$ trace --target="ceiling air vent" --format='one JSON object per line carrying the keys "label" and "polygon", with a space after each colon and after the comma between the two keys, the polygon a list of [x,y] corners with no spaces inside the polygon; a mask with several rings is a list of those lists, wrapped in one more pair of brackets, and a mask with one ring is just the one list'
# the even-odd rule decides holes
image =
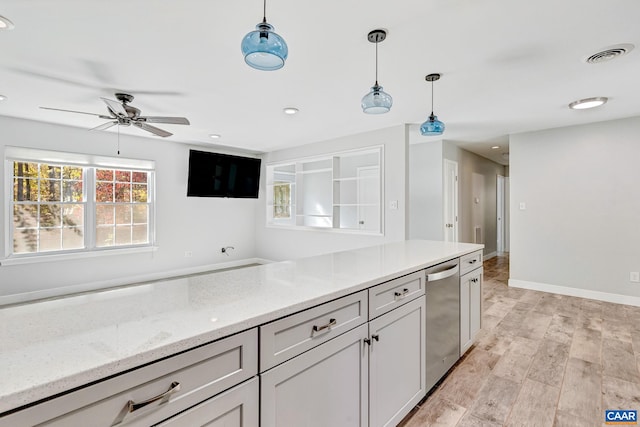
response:
{"label": "ceiling air vent", "polygon": [[630,52],[634,48],[634,44],[620,44],[618,45],[612,46],[591,55],[584,60],[588,63],[593,64],[609,61],[622,56]]}

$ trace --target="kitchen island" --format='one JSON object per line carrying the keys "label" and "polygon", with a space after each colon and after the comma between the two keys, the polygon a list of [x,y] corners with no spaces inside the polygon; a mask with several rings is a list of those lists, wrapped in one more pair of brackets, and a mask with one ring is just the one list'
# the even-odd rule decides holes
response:
{"label": "kitchen island", "polygon": [[[478,251],[483,245],[426,241],[405,241],[290,261],[281,262],[222,272],[173,278],[9,307],[0,309],[0,364],[4,373],[0,378],[0,424],[19,413],[17,409],[60,395],[81,391],[82,387],[112,378],[118,379],[118,375],[174,356],[239,333],[247,333],[259,326],[368,289],[374,286],[412,274],[431,266]],[[39,405],[26,409],[33,412]]]}

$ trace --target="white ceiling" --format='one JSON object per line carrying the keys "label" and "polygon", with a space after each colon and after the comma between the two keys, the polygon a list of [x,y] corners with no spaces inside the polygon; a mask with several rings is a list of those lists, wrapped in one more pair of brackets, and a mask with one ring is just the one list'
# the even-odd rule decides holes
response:
{"label": "white ceiling", "polygon": [[[207,136],[214,132],[223,136],[214,143],[258,152],[268,151],[406,123],[414,124],[411,143],[430,140],[418,134],[418,125],[430,114],[430,87],[423,77],[436,71],[444,75],[435,85],[435,112],[447,125],[444,138],[505,164],[502,152],[509,149],[507,134],[640,115],[640,24],[640,0],[541,0],[534,2],[506,0],[457,0],[335,1],[268,0],[267,19],[289,44],[289,58],[283,70],[263,73],[246,66],[240,52],[240,41],[263,17],[261,0],[133,0],[5,0],[0,6],[0,14],[14,21],[15,29],[0,32],[0,93],[9,98],[0,104],[0,114],[87,128],[104,123],[97,117],[38,109],[43,106],[100,113],[107,113],[100,96],[113,98],[114,91],[130,92],[137,97],[133,103],[147,115],[176,115],[189,117],[192,126],[160,125],[173,133],[171,141],[193,143],[214,142]],[[374,28],[388,29],[388,39],[379,45],[379,82],[395,99],[391,113],[369,116],[361,112],[360,101],[374,82],[374,47],[365,37]],[[615,61],[592,65],[583,62],[588,55],[619,43],[632,43],[639,47]],[[590,111],[569,111],[568,102],[592,96],[609,96],[609,104]],[[285,116],[281,110],[289,105],[301,109],[297,116]],[[124,128],[122,132],[146,136],[140,129]],[[495,143],[505,148],[490,150]]]}

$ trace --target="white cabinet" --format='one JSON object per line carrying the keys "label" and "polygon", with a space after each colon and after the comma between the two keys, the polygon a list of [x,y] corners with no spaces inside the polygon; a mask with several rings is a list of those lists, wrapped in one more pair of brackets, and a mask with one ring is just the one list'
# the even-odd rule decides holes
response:
{"label": "white cabinet", "polygon": [[260,326],[260,372],[265,371],[287,360],[321,344],[341,334],[367,322],[368,307],[367,290],[359,292]]}
{"label": "white cabinet", "polygon": [[261,427],[285,427],[292,426],[319,427],[368,426],[368,356],[365,341],[368,335],[367,324],[360,326],[306,352],[266,372],[261,374]]}
{"label": "white cabinet", "polygon": [[425,321],[426,301],[424,297],[420,297],[369,322],[370,341],[369,362],[370,390],[369,395],[370,427],[397,425],[426,394]]}
{"label": "white cabinet", "polygon": [[480,267],[460,277],[460,357],[468,350],[475,340],[477,334],[481,328],[482,287],[483,269],[484,268]]}
{"label": "white cabinet", "polygon": [[[261,427],[303,426],[308,427],[345,426],[372,427],[397,425],[426,394],[426,301],[424,297],[424,272],[418,272],[369,288],[369,305],[378,309],[370,310],[370,316],[382,313],[366,323],[367,292],[363,291],[291,316],[261,327],[261,373]],[[315,341],[311,323],[325,335]],[[274,367],[274,362],[281,362],[280,353],[288,355],[289,360]]]}
{"label": "white cabinet", "polygon": [[194,427],[198,426],[215,427],[259,427],[259,421],[258,405],[259,395],[258,377],[254,378],[179,414],[157,425],[159,427],[183,427],[187,426]]}
{"label": "white cabinet", "polygon": [[0,427],[35,425],[70,427],[94,427],[118,425],[130,427],[147,426],[157,423],[206,400],[256,375],[258,344],[257,329],[246,331],[96,383],[1,418]]}

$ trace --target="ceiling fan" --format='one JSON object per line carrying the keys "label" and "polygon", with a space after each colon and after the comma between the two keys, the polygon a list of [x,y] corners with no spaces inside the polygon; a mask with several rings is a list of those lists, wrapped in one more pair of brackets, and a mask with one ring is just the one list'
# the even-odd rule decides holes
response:
{"label": "ceiling fan", "polygon": [[182,117],[140,116],[141,110],[128,104],[133,101],[134,96],[126,93],[114,93],[118,101],[100,97],[107,106],[109,115],[100,114],[70,110],[47,107],[41,107],[39,108],[50,110],[77,113],[97,116],[110,121],[89,130],[105,130],[115,125],[128,126],[132,125],[161,137],[167,137],[172,135],[172,133],[151,125],[149,123],[179,124],[184,125],[190,125],[189,119]]}

